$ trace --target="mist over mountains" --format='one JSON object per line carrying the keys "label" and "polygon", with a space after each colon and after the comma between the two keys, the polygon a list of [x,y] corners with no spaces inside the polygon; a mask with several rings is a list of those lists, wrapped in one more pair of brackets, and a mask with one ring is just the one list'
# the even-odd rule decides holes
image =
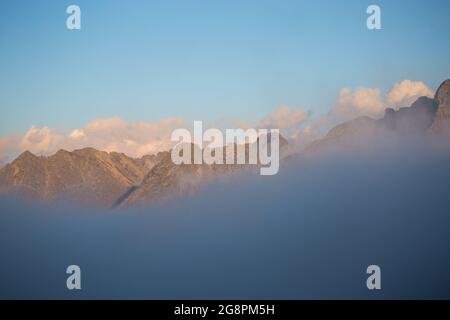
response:
{"label": "mist over mountains", "polygon": [[[0,193],[17,194],[41,201],[64,201],[81,204],[105,207],[123,207],[137,205],[145,205],[182,194],[194,192],[201,184],[243,170],[243,166],[203,165],[184,165],[178,166],[172,163],[169,151],[137,158],[132,158],[122,153],[113,152],[109,153],[91,148],[87,148],[69,152],[62,149],[50,157],[36,156],[27,150],[11,163],[0,169]],[[437,91],[434,98],[421,97],[410,106],[396,110],[387,108],[383,118],[378,120],[367,117],[361,117],[341,124],[331,129],[325,137],[314,141],[297,155],[290,155],[288,159],[310,153],[335,148],[341,148],[344,144],[355,143],[370,144],[373,140],[405,138],[413,139],[426,136],[435,139],[444,140],[448,137],[450,113],[450,80],[445,80]],[[282,149],[286,155],[290,146],[283,142]]]}
{"label": "mist over mountains", "polygon": [[[205,185],[193,195],[180,197],[175,201],[143,207],[137,206],[117,210],[99,209],[56,203],[38,203],[12,197],[0,197],[0,249],[2,262],[0,266],[0,296],[6,298],[167,299],[299,299],[322,298],[328,299],[429,298],[449,299],[450,295],[450,257],[448,248],[450,224],[449,151],[432,147],[424,139],[412,142],[380,140],[371,146],[348,146],[343,149],[310,154],[288,161],[278,175],[267,177],[256,175],[238,175]],[[65,288],[66,267],[72,264],[80,265],[82,272],[82,290],[74,293]],[[382,291],[374,292],[366,289],[366,267],[372,264],[380,265],[382,272]]]}
{"label": "mist over mountains", "polygon": [[[0,266],[0,297],[12,299],[48,298],[53,299],[285,299],[450,299],[450,257],[448,248],[450,224],[450,168],[450,150],[446,130],[449,85],[447,81],[433,99],[419,98],[411,107],[394,111],[388,110],[382,119],[360,118],[337,126],[323,138],[313,143],[303,153],[287,155],[277,176],[262,176],[240,169],[172,165],[169,152],[134,160],[122,154],[86,149],[69,152],[62,151],[50,157],[37,157],[28,152],[24,154],[1,171],[3,187],[26,185],[31,197],[24,197],[22,192],[3,192],[0,196],[0,249],[2,262]],[[66,266],[78,264],[82,271],[82,291],[74,292],[65,289]],[[382,272],[382,291],[368,291],[366,285],[366,267],[373,264],[380,265]],[[94,201],[85,206],[49,197],[50,201],[35,201],[41,189],[44,196],[59,195],[59,190]],[[109,210],[113,201],[121,210]],[[170,201],[155,201],[168,196]],[[98,196],[106,201],[99,204]]]}

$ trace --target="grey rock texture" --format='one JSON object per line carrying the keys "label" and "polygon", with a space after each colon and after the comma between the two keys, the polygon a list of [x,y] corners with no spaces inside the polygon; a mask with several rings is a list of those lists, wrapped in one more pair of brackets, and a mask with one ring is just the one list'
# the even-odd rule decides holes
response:
{"label": "grey rock texture", "polygon": [[442,83],[436,92],[435,96],[435,100],[438,105],[437,113],[432,126],[432,131],[436,133],[447,133],[450,129],[450,78]]}

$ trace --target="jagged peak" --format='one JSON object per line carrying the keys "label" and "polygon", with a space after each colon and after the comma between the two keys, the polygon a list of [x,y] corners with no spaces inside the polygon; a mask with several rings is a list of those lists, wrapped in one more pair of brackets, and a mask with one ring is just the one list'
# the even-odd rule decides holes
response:
{"label": "jagged peak", "polygon": [[413,107],[418,104],[426,103],[431,101],[434,100],[426,96],[422,96],[420,97],[416,100],[416,101],[412,103],[411,107]]}
{"label": "jagged peak", "polygon": [[412,106],[402,107],[397,110],[393,108],[386,108],[385,111],[385,116],[384,118],[391,116],[397,113],[422,108],[430,108],[430,111],[435,112],[434,108],[437,107],[436,101],[426,96],[421,96],[410,105]]}
{"label": "jagged peak", "polygon": [[450,79],[447,79],[441,84],[435,94],[435,100],[437,100],[439,104],[449,104],[450,96]]}
{"label": "jagged peak", "polygon": [[37,159],[38,157],[34,154],[31,152],[27,150],[26,150],[17,157],[16,160],[33,159]]}
{"label": "jagged peak", "polygon": [[437,96],[439,92],[440,91],[445,89],[446,88],[450,88],[450,79],[447,79],[442,82],[437,90],[435,95]]}

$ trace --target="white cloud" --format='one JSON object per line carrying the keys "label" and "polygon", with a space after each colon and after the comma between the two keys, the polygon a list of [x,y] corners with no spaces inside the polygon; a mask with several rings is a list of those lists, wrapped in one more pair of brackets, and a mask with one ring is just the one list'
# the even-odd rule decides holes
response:
{"label": "white cloud", "polygon": [[339,93],[334,110],[335,115],[340,119],[346,120],[363,115],[374,117],[377,117],[384,112],[384,105],[381,98],[381,89],[365,88],[360,88],[354,91],[348,88],[342,88]]}
{"label": "white cloud", "polygon": [[186,121],[180,118],[171,118],[163,119],[157,122],[132,121],[128,122],[116,117],[113,118],[93,120],[85,126],[68,132],[53,130],[47,127],[40,128],[33,126],[26,132],[20,135],[0,137],[0,162],[10,161],[12,156],[14,157],[21,152],[28,150],[38,155],[49,155],[54,153],[60,149],[64,149],[70,151],[87,147],[91,147],[108,152],[116,151],[121,152],[133,157],[140,157],[147,154],[151,154],[170,149],[172,145],[170,138],[170,134],[175,128],[186,127]]}
{"label": "white cloud", "polygon": [[70,133],[69,137],[73,139],[79,139],[85,137],[85,135],[83,131],[84,130],[76,129],[74,130]]}
{"label": "white cloud", "polygon": [[281,129],[289,129],[294,128],[299,126],[308,118],[309,114],[308,112],[301,108],[291,108],[284,106],[277,108],[274,112],[270,114],[261,121],[259,127],[268,129],[272,128]]}
{"label": "white cloud", "polygon": [[433,91],[421,82],[408,80],[404,80],[396,84],[383,96],[380,89],[376,88],[359,88],[353,91],[348,88],[341,89],[335,105],[331,112],[331,115],[341,121],[351,120],[360,116],[368,116],[374,118],[379,118],[383,116],[386,108],[390,107],[396,109],[410,106],[415,100],[421,96],[433,97]]}
{"label": "white cloud", "polygon": [[396,83],[386,96],[385,103],[386,106],[396,109],[409,106],[421,96],[433,97],[433,91],[424,84],[425,83],[415,81],[407,80],[403,80],[402,82]]}
{"label": "white cloud", "polygon": [[170,139],[170,135],[173,130],[187,125],[186,120],[179,118],[168,118],[155,122],[134,121],[130,122],[125,121],[117,117],[92,121],[83,128],[73,130],[64,140],[64,144],[67,149],[74,149],[88,146],[109,152],[113,151],[122,152],[134,157],[138,157],[149,154],[169,149],[172,145]]}
{"label": "white cloud", "polygon": [[45,154],[49,150],[53,150],[59,146],[59,145],[64,144],[64,136],[60,135],[55,132],[53,132],[47,127],[39,128],[32,126],[25,134],[22,138],[18,147],[22,150],[28,150],[34,153],[39,154]]}

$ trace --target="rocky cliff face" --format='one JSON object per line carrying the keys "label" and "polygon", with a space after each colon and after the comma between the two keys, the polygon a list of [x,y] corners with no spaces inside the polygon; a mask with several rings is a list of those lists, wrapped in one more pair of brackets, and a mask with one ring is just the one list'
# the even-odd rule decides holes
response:
{"label": "rocky cliff face", "polygon": [[433,132],[438,133],[448,133],[450,130],[450,78],[449,80],[444,81],[436,92],[435,96],[435,100],[438,105],[437,113],[431,128]]}

